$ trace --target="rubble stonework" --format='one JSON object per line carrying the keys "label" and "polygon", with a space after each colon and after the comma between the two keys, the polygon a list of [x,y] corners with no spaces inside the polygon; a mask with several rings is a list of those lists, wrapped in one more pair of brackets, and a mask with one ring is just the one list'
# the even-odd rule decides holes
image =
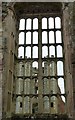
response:
{"label": "rubble stonework", "polygon": [[2,61],[3,57],[2,50],[3,52],[2,47],[2,4],[0,2],[0,119],[2,119],[2,76],[3,70],[2,63],[3,65]]}
{"label": "rubble stonework", "polygon": [[[74,7],[73,7],[75,4],[75,3],[68,3],[64,10],[63,11],[63,17],[64,15],[63,22],[64,20],[63,24],[64,32],[63,30],[64,35],[63,33],[64,39],[64,45],[65,59],[65,71],[66,79],[65,77],[66,81],[67,99],[67,110],[69,117],[72,117],[70,118],[74,117],[74,113],[75,115],[74,110],[75,112],[74,103],[75,99],[74,98],[74,82],[73,84],[74,78],[73,73],[74,69],[72,63],[72,55],[73,57],[75,56],[74,53],[74,20],[75,22],[73,15],[74,17]],[[68,105],[71,104],[71,106]]]}

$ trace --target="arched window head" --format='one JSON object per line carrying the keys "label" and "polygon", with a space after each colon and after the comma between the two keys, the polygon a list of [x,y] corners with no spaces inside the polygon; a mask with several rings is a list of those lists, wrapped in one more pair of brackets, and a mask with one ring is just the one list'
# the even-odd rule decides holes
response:
{"label": "arched window head", "polygon": [[47,29],[47,18],[42,18],[42,29]]}
{"label": "arched window head", "polygon": [[39,19],[35,18],[33,20],[33,29],[38,29],[38,20]]}
{"label": "arched window head", "polygon": [[24,30],[25,28],[25,19],[21,19],[20,22],[19,26],[19,30]]}
{"label": "arched window head", "polygon": [[63,57],[62,46],[58,45],[57,48],[57,57]]}
{"label": "arched window head", "polygon": [[26,30],[31,30],[31,19],[29,17],[26,21]]}
{"label": "arched window head", "polygon": [[54,27],[54,18],[51,17],[48,19],[49,23],[49,29],[53,29]]}
{"label": "arched window head", "polygon": [[61,28],[61,21],[60,17],[56,17],[55,20],[55,28]]}
{"label": "arched window head", "polygon": [[34,68],[38,68],[38,62],[36,61],[35,60],[32,64],[33,69]]}

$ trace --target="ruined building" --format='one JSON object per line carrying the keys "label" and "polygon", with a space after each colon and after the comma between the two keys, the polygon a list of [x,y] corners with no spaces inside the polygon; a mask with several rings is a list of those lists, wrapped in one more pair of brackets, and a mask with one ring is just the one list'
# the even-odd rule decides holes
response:
{"label": "ruined building", "polygon": [[2,35],[2,45],[0,51],[0,71],[2,75],[1,77],[2,81],[2,120],[23,120],[32,119],[36,120],[40,119],[40,120],[44,119],[53,120],[75,120],[75,33],[75,2],[3,2],[2,5],[2,34],[0,32],[0,36]]}

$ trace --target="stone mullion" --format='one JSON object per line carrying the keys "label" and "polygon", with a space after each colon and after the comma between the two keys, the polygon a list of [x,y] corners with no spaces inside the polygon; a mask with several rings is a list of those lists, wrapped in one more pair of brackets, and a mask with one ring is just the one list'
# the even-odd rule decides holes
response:
{"label": "stone mullion", "polygon": [[[43,113],[43,98],[42,93],[43,87],[42,74],[42,32],[41,28],[42,28],[41,18],[39,18],[39,32],[38,30],[39,34],[39,38],[38,36],[39,40],[39,41],[38,45],[39,43],[38,49],[39,47],[38,53],[38,57],[39,59],[38,64],[39,62],[38,67],[39,74],[38,77],[38,113]],[[40,112],[40,110],[41,110],[41,111]]]}

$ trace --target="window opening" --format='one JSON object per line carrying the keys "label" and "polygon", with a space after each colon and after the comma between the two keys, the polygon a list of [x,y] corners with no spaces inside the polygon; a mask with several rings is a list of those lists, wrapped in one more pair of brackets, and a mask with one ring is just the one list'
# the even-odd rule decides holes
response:
{"label": "window opening", "polygon": [[51,17],[48,19],[49,23],[49,29],[53,29],[54,27],[54,18]]}
{"label": "window opening", "polygon": [[55,47],[54,46],[50,46],[49,49],[49,51],[50,55],[48,56],[53,57],[51,56],[55,57]]}
{"label": "window opening", "polygon": [[61,31],[58,31],[57,29],[56,34],[56,43],[61,43],[62,42],[61,37]]}
{"label": "window opening", "polygon": [[34,61],[32,64],[32,76],[37,76],[38,74],[38,62]]}
{"label": "window opening", "polygon": [[[25,94],[23,103],[24,107],[24,113],[30,113],[31,110],[31,113],[38,113],[36,112],[38,108],[39,107],[40,107],[39,105],[35,107],[33,107],[37,100],[37,104],[39,104],[39,99],[38,94],[39,96],[39,90],[41,90],[40,92],[43,97],[42,99],[43,103],[44,112],[54,114],[56,114],[58,110],[58,102],[60,98],[64,103],[66,102],[65,93],[64,70],[63,49],[62,40],[61,25],[61,21],[60,17],[42,17],[44,18],[38,16],[37,18],[31,18],[33,17],[26,18],[20,21],[23,21],[23,28],[20,27],[19,30],[20,30],[19,37],[18,57],[19,58],[25,58],[23,59],[18,59],[22,62],[20,66],[20,62],[18,63],[22,70],[18,69],[17,70],[18,72],[17,77],[20,76],[18,77],[23,77],[23,79],[21,78],[20,82],[21,83],[16,85],[20,85],[16,89],[22,88],[22,91],[18,89],[16,93],[18,96],[18,92],[20,91],[21,99],[22,97],[23,92]],[[37,94],[38,100],[37,99],[33,99],[33,102],[30,97],[31,97],[30,94],[32,94],[34,98],[35,98]],[[19,101],[19,104],[22,108],[22,101]],[[41,73],[41,79],[39,79],[39,77],[40,71]],[[41,87],[43,88],[40,88],[40,80],[42,84]],[[60,95],[58,98],[57,93],[60,93]],[[49,97],[50,93],[53,96]],[[31,105],[29,104],[32,104],[32,107],[30,107]],[[25,19],[26,21],[26,26],[25,23]],[[22,24],[22,22],[19,23]],[[24,32],[22,31],[23,29],[24,31]],[[42,70],[42,73],[41,71]]]}
{"label": "window opening", "polygon": [[36,32],[33,32],[33,44],[38,44],[38,32],[34,31]]}
{"label": "window opening", "polygon": [[57,57],[63,57],[62,46],[58,45],[57,48]]}
{"label": "window opening", "polygon": [[59,76],[64,75],[63,68],[63,62],[62,61],[58,61],[57,64],[57,73]]}
{"label": "window opening", "polygon": [[33,20],[33,29],[38,29],[38,20],[39,19],[35,18]]}
{"label": "window opening", "polygon": [[55,20],[55,28],[61,28],[61,19],[58,17],[56,17]]}
{"label": "window opening", "polygon": [[51,107],[53,107],[53,102],[51,102]]}
{"label": "window opening", "polygon": [[48,47],[47,46],[43,46],[42,49],[42,58],[46,57],[47,59],[48,53]]}
{"label": "window opening", "polygon": [[32,63],[32,67],[37,68],[38,68],[38,63],[39,62],[35,61]]}
{"label": "window opening", "polygon": [[35,46],[33,48],[33,58],[38,58],[38,48],[39,47]]}
{"label": "window opening", "polygon": [[22,102],[20,102],[20,107],[22,107]]}
{"label": "window opening", "polygon": [[26,30],[31,30],[31,19],[29,17],[26,21]]}
{"label": "window opening", "polygon": [[24,36],[24,32],[20,32],[19,37],[19,44],[24,44],[24,38],[25,40]]}
{"label": "window opening", "polygon": [[61,96],[63,102],[65,103],[66,100],[64,96]]}
{"label": "window opening", "polygon": [[35,94],[38,94],[38,87],[35,87]]}
{"label": "window opening", "polygon": [[29,46],[27,47],[26,48],[26,55],[24,55],[28,58],[31,58],[31,47]]}
{"label": "window opening", "polygon": [[42,18],[42,29],[47,29],[47,18]]}
{"label": "window opening", "polygon": [[47,43],[47,32],[45,31],[43,32],[42,33],[42,43]]}
{"label": "window opening", "polygon": [[55,43],[54,37],[54,33],[55,32],[51,31],[49,33],[49,43]]}
{"label": "window opening", "polygon": [[65,91],[64,80],[63,78],[59,78],[58,80],[58,84],[62,95],[63,93],[64,95]]}
{"label": "window opening", "polygon": [[26,35],[26,44],[31,44],[31,32],[27,32]]}
{"label": "window opening", "polygon": [[19,30],[24,30],[25,28],[25,19],[21,19],[20,21]]}
{"label": "window opening", "polygon": [[18,48],[18,58],[24,58],[24,46],[23,48],[22,46]]}

